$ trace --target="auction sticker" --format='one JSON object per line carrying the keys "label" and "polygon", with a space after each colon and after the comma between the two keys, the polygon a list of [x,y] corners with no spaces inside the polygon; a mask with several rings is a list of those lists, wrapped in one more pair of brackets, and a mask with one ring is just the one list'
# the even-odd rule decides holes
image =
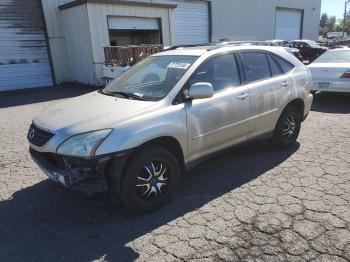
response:
{"label": "auction sticker", "polygon": [[187,63],[175,62],[170,63],[167,67],[168,68],[180,69],[184,69],[184,70],[188,69],[191,64]]}

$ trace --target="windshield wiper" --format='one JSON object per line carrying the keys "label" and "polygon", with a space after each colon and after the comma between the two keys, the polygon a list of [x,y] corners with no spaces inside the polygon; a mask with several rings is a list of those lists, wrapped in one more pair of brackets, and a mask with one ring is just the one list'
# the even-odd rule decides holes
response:
{"label": "windshield wiper", "polygon": [[145,96],[141,94],[133,93],[124,92],[120,91],[110,91],[106,92],[101,90],[100,94],[101,93],[105,95],[112,96],[119,95],[124,97],[128,99],[131,99],[145,101],[157,101],[158,99],[159,98],[153,97]]}
{"label": "windshield wiper", "polygon": [[120,95],[126,98],[131,99],[139,100],[143,100],[143,99],[142,95],[135,94],[126,92],[116,91],[113,91],[109,92],[102,92],[103,94],[108,95]]}

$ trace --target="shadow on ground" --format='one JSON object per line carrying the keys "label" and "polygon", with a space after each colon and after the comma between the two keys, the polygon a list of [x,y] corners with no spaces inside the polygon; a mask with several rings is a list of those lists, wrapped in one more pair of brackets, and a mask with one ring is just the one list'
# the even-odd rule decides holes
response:
{"label": "shadow on ground", "polygon": [[4,108],[8,107],[24,105],[55,100],[73,97],[85,94],[96,90],[96,88],[89,86],[77,84],[71,84],[67,85],[59,86],[27,89],[2,92],[0,92],[0,108]]}
{"label": "shadow on ground", "polygon": [[315,94],[313,104],[311,110],[314,111],[320,112],[329,113],[345,114],[350,113],[350,94],[332,93],[321,93],[323,92]]}
{"label": "shadow on ground", "polygon": [[105,256],[105,261],[132,261],[140,255],[127,246],[128,243],[186,214],[199,208],[215,199],[256,178],[283,162],[298,150],[299,143],[292,148],[282,151],[276,151],[266,140],[239,148],[230,150],[220,154],[203,163],[191,171],[183,178],[175,199],[163,208],[153,213],[142,215],[132,215],[120,208],[111,209],[108,204],[89,200],[82,195],[54,184],[46,180],[28,188],[19,191],[14,194],[12,199],[0,202],[0,230],[1,234],[0,247],[0,261],[91,261]]}

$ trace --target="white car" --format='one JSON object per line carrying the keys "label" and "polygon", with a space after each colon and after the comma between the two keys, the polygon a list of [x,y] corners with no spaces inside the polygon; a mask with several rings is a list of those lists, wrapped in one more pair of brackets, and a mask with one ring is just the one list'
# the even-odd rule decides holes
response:
{"label": "white car", "polygon": [[311,72],[312,76],[313,83],[311,89],[314,92],[318,91],[331,92],[350,92],[350,48],[341,48],[328,51],[315,60],[313,63],[308,66]]}

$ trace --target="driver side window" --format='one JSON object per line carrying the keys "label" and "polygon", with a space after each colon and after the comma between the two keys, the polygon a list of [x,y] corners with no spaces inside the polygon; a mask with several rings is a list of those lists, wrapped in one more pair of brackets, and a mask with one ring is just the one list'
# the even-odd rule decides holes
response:
{"label": "driver side window", "polygon": [[204,62],[196,71],[193,75],[189,82],[190,86],[196,83],[201,82],[211,83],[215,92],[216,92],[232,87],[237,86],[241,84],[239,72],[238,68],[234,54],[225,54],[212,58],[209,60]]}

